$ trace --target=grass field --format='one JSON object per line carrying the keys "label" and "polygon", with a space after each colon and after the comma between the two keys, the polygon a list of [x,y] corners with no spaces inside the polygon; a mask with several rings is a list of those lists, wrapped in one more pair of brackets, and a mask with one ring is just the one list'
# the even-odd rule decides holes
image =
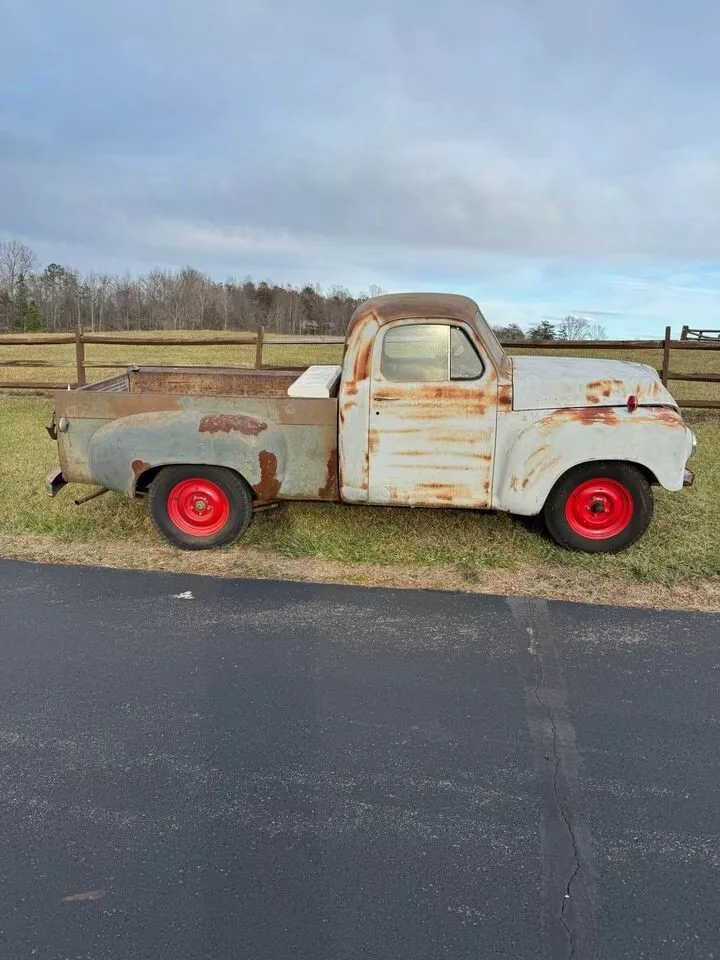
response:
{"label": "grass field", "polygon": [[[480,584],[501,573],[531,582],[539,570],[559,577],[583,576],[586,583],[634,583],[678,585],[720,578],[720,514],[716,502],[720,484],[720,416],[717,412],[688,411],[685,416],[697,432],[700,452],[692,464],[697,476],[695,487],[675,495],[657,489],[655,520],[641,543],[612,558],[566,553],[521,521],[502,514],[444,510],[410,510],[285,503],[280,510],[258,515],[243,540],[223,553],[226,573],[236,563],[247,571],[250,556],[256,566],[259,557],[305,558],[342,565],[369,564],[388,569],[441,569],[468,584]],[[88,488],[67,488],[55,501],[47,498],[42,479],[56,464],[56,447],[43,429],[51,418],[51,402],[39,398],[7,396],[0,403],[0,537],[11,538],[16,556],[23,538],[42,537],[45,544],[59,544],[124,545],[138,558],[157,548],[160,542],[145,515],[144,504],[110,494],[77,508],[72,498]],[[173,347],[170,335],[167,347],[88,346],[89,358],[109,362],[252,364],[254,347]],[[338,360],[340,347],[288,346],[267,347],[266,362],[295,364]],[[720,353],[676,352],[673,366],[678,369],[720,370]],[[677,396],[717,396],[717,385],[683,384]],[[613,352],[613,358],[638,360],[657,366],[660,358],[650,350],[625,357]],[[0,347],[1,356],[39,355],[36,347]],[[43,351],[54,359],[65,358],[74,348],[61,346]],[[33,378],[57,379],[57,369],[30,373]],[[29,377],[25,368],[11,370],[16,377]]]}

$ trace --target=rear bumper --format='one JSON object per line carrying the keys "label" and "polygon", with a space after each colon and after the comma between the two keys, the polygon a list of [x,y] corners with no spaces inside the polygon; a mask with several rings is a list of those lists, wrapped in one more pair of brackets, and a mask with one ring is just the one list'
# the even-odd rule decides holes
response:
{"label": "rear bumper", "polygon": [[64,478],[61,470],[57,470],[50,473],[45,480],[46,491],[50,497],[55,497],[62,488],[67,485],[67,481]]}
{"label": "rear bumper", "polygon": [[683,479],[683,487],[688,487],[693,485],[694,481],[694,473],[687,469],[685,469]]}

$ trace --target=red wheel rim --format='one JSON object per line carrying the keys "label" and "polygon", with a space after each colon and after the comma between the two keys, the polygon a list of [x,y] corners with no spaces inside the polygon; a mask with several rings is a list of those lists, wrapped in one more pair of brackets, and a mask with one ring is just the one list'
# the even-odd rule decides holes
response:
{"label": "red wheel rim", "polygon": [[219,486],[211,481],[197,477],[181,481],[173,487],[168,496],[167,505],[168,514],[172,522],[183,532],[196,537],[206,537],[214,535],[224,527],[230,515],[230,505],[227,495]]}
{"label": "red wheel rim", "polygon": [[573,531],[588,539],[604,539],[616,536],[628,526],[634,514],[634,502],[629,490],[621,483],[613,479],[599,478],[584,482],[572,491],[566,503],[565,512],[567,521]]}

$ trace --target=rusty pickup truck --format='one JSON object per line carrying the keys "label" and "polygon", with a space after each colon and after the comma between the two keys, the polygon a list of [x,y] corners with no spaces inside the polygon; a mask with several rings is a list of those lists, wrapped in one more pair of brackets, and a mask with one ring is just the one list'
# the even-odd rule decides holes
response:
{"label": "rusty pickup truck", "polygon": [[561,547],[592,552],[617,552],[642,536],[652,518],[654,484],[675,492],[693,482],[687,465],[697,441],[653,368],[637,363],[561,357],[507,356],[473,300],[446,294],[403,294],[372,298],[357,308],[348,329],[342,365],[289,369],[134,367],[120,376],[55,394],[55,414],[49,432],[58,442],[60,468],[46,480],[52,496],[67,482],[100,486],[84,500],[109,490],[147,499],[148,512],[160,534],[179,548],[200,549],[230,544],[247,529],[254,511],[282,500],[323,501],[405,507],[491,509],[527,516],[542,514],[548,532]]}

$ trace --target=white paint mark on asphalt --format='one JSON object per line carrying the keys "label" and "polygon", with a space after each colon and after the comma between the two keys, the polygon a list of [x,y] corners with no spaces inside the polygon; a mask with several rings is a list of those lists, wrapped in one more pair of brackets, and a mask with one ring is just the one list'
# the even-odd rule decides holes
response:
{"label": "white paint mark on asphalt", "polygon": [[61,898],[61,902],[84,902],[98,900],[105,896],[105,890],[99,889],[100,890],[95,890],[78,893]]}
{"label": "white paint mark on asphalt", "polygon": [[189,591],[182,592],[176,595],[172,596],[177,599],[189,600],[194,599],[193,591]]}

